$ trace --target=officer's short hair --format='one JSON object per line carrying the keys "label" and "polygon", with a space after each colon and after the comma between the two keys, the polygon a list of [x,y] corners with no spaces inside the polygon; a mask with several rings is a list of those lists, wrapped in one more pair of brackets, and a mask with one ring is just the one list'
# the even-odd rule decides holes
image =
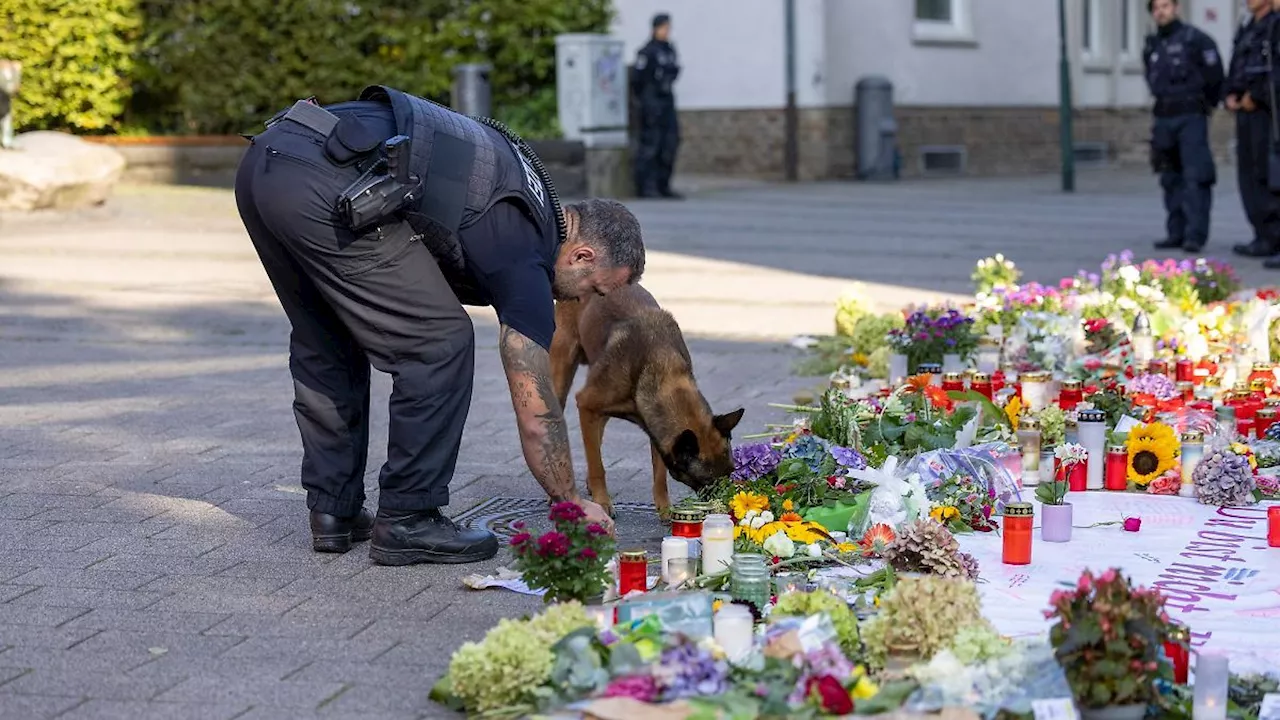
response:
{"label": "officer's short hair", "polygon": [[[1152,11],[1153,12],[1155,0],[1148,0],[1147,5],[1149,15]],[[1179,4],[1177,0],[1171,0],[1172,4],[1176,6]]]}
{"label": "officer's short hair", "polygon": [[568,209],[576,213],[578,220],[577,232],[580,240],[604,255],[605,264],[610,267],[626,267],[630,269],[632,282],[638,280],[644,271],[645,253],[640,225],[638,220],[625,205],[618,201],[599,198],[593,198],[567,205]]}
{"label": "officer's short hair", "polygon": [[669,24],[671,19],[669,14],[665,13],[658,13],[653,16],[652,21],[652,27],[656,29],[662,26]]}

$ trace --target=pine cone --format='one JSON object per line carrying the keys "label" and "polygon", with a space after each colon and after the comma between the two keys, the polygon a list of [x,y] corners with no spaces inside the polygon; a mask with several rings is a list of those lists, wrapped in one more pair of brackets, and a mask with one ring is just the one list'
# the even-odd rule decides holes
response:
{"label": "pine cone", "polygon": [[946,577],[969,578],[969,569],[959,557],[958,543],[952,534],[942,525],[931,519],[920,519],[905,528],[888,547],[885,554],[887,560],[897,571],[930,573]]}

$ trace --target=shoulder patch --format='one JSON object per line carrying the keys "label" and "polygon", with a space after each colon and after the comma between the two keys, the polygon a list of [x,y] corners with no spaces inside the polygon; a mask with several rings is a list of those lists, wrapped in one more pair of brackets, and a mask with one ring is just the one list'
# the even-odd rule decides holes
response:
{"label": "shoulder patch", "polygon": [[646,54],[642,52],[637,55],[637,58],[635,64],[635,68],[638,70],[644,69],[646,67],[648,59]]}
{"label": "shoulder patch", "polygon": [[1203,52],[1204,63],[1208,66],[1214,66],[1218,64],[1219,60],[1217,51],[1214,49],[1208,49]]}

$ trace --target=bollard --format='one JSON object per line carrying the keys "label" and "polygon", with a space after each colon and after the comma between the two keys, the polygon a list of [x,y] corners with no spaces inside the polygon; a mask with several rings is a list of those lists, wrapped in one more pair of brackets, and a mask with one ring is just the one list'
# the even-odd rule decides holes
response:
{"label": "bollard", "polygon": [[474,117],[491,117],[491,97],[490,74],[493,66],[486,64],[461,64],[453,68],[453,81],[451,97],[453,110]]}
{"label": "bollard", "polygon": [[11,150],[14,146],[14,132],[12,118],[12,98],[20,86],[21,74],[21,63],[9,60],[0,60],[0,148]]}

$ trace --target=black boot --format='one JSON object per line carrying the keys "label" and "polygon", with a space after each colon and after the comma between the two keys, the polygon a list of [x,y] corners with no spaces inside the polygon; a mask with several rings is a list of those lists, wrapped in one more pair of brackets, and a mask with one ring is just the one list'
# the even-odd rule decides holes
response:
{"label": "black boot", "polygon": [[1280,254],[1278,254],[1270,257],[1263,261],[1263,267],[1269,269],[1280,269]]}
{"label": "black boot", "polygon": [[423,563],[457,564],[483,561],[493,558],[498,552],[497,538],[487,530],[461,529],[437,509],[424,511],[411,512],[379,510],[373,529],[373,538],[370,549],[370,557],[377,564],[394,566]]}
{"label": "black boot", "polygon": [[1154,248],[1160,250],[1179,249],[1183,247],[1183,239],[1167,238],[1166,239],[1154,242]]}
{"label": "black boot", "polygon": [[367,509],[362,508],[354,518],[342,518],[332,515],[315,511],[310,512],[310,527],[313,538],[313,550],[317,552],[344,553],[350,550],[353,543],[370,540],[374,523],[374,514]]}
{"label": "black boot", "polygon": [[1272,256],[1276,251],[1272,244],[1256,239],[1249,243],[1236,245],[1232,249],[1233,253],[1247,257],[1263,258]]}

